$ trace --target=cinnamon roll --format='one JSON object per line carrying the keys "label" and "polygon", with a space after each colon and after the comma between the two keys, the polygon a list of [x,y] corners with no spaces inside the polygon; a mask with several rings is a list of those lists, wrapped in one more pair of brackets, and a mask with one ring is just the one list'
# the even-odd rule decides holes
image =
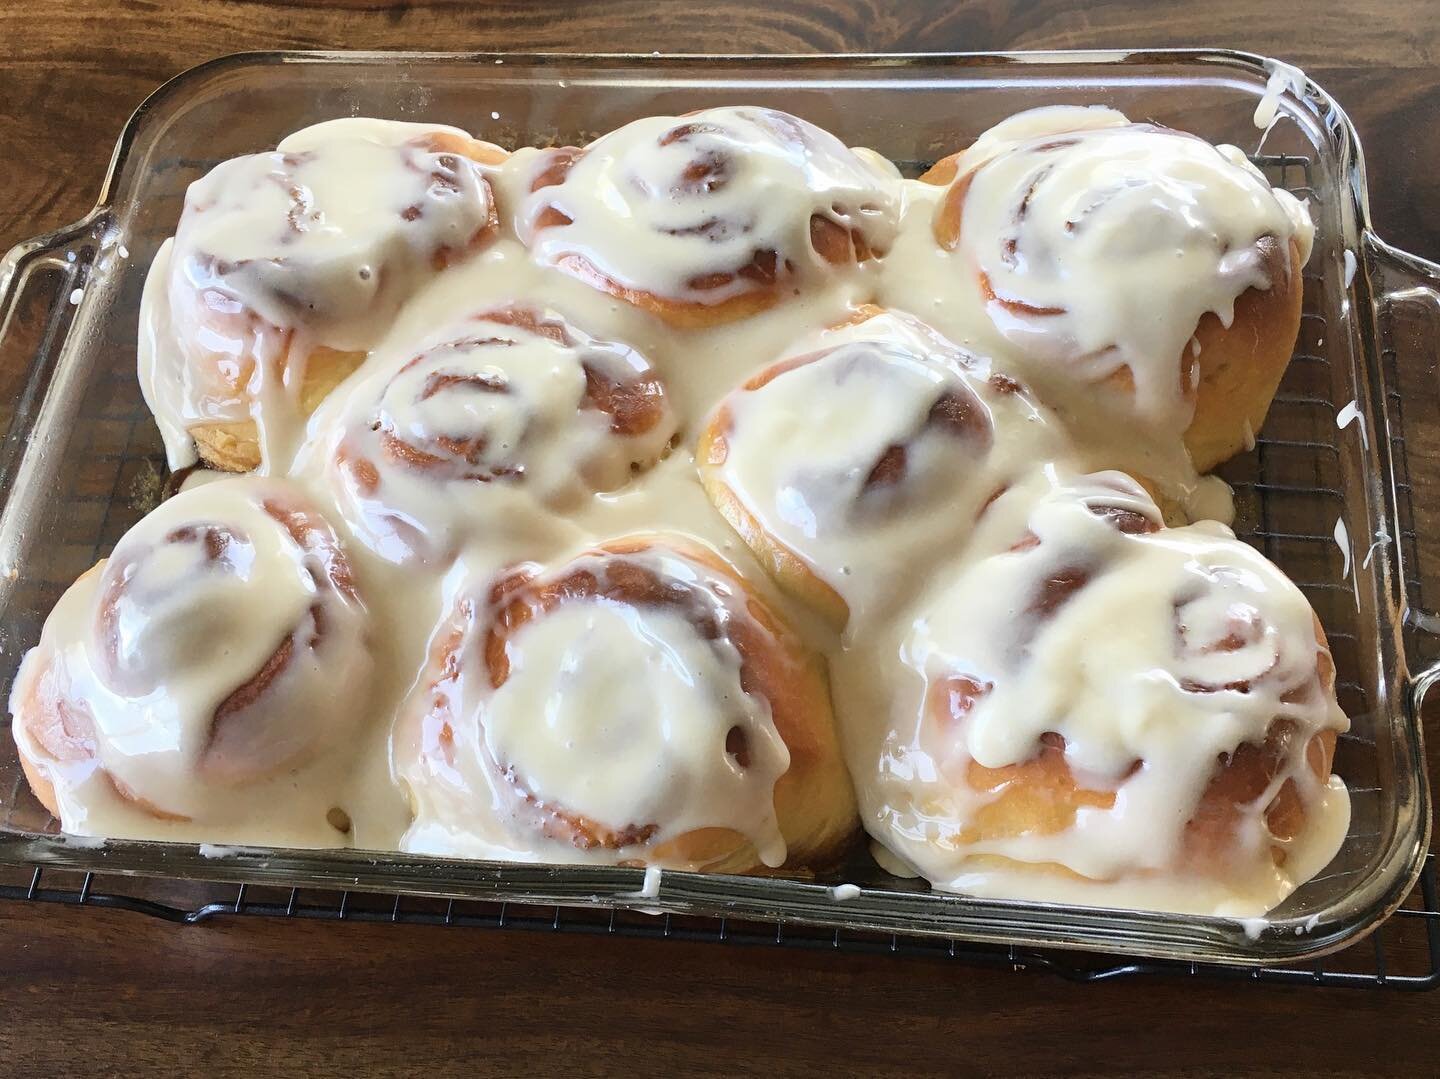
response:
{"label": "cinnamon roll", "polygon": [[1334,856],[1349,820],[1347,792],[1330,771],[1337,735],[1349,726],[1334,694],[1335,669],[1318,622],[1303,594],[1269,562],[1216,523],[1164,529],[1158,509],[1136,484],[1116,472],[1070,478],[1050,468],[998,499],[983,518],[972,550],[899,628],[898,652],[905,663],[888,714],[853,759],[868,825],[877,839],[941,888],[986,895],[1113,903],[1237,916],[1267,912]]}
{"label": "cinnamon roll", "polygon": [[1182,430],[1195,467],[1202,473],[1247,446],[1262,424],[1297,338],[1302,293],[1301,268],[1309,257],[1314,230],[1306,210],[1290,193],[1272,187],[1238,149],[1151,124],[1134,123],[1112,109],[1062,107],[1023,112],[986,132],[968,149],[941,161],[921,179],[947,187],[933,220],[934,241],[955,254],[999,332],[1030,362],[1026,372],[1037,388],[1123,406],[1147,423],[1164,430]]}
{"label": "cinnamon roll", "polygon": [[553,570],[523,565],[485,589],[464,592],[434,639],[429,666],[393,740],[396,772],[409,793],[415,820],[400,844],[404,850],[522,860],[639,864],[721,871],[808,867],[834,860],[855,831],[854,800],[836,743],[823,665],[734,571],[706,548],[662,536],[640,536],[608,542]]}
{"label": "cinnamon roll", "polygon": [[402,361],[380,364],[321,421],[330,481],[357,536],[389,562],[444,559],[454,553],[464,523],[492,530],[514,522],[532,504],[564,509],[583,493],[613,491],[656,462],[670,448],[677,422],[661,381],[645,358],[626,346],[593,340],[554,314],[520,304],[481,311],[442,328]]}
{"label": "cinnamon roll", "polygon": [[707,109],[680,117],[662,116],[636,120],[586,146],[541,152],[534,162],[530,194],[521,213],[521,233],[539,260],[679,327],[708,326],[755,314],[839,268],[883,256],[894,236],[898,220],[898,174],[874,156],[851,150],[832,135],[800,119],[772,109],[744,106]]}
{"label": "cinnamon roll", "polygon": [[820,349],[778,360],[724,399],[702,430],[695,455],[710,500],[783,587],[816,608],[838,627],[896,595],[898,580],[917,574],[917,564],[957,549],[981,508],[1038,460],[1050,459],[1066,445],[1062,435],[1018,382],[950,342],[912,316],[870,308],[822,336]]}
{"label": "cinnamon roll", "polygon": [[336,748],[354,730],[369,668],[365,613],[349,565],[331,528],[298,490],[285,481],[235,478],[188,490],[163,504],[124,535],[111,555],[80,578],[61,598],[21,668],[10,699],[13,732],[31,788],[69,833],[98,834],[90,818],[120,808],[141,819],[233,824],[245,809],[243,790],[261,781],[297,769],[313,757]]}
{"label": "cinnamon roll", "polygon": [[172,468],[191,464],[197,454],[213,467],[233,472],[257,468],[266,448],[288,447],[301,420],[363,360],[403,302],[428,276],[483,246],[497,232],[498,216],[486,169],[503,161],[506,152],[449,127],[349,118],[320,124],[284,138],[276,150],[225,161],[190,186],[176,234],[160,251],[147,281],[141,319],[140,378],[147,402],[160,424]]}

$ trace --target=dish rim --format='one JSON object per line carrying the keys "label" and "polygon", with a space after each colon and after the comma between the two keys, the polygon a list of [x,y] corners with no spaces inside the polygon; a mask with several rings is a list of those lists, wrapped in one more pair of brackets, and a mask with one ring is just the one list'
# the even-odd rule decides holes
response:
{"label": "dish rim", "polygon": [[[1364,896],[1350,919],[1322,923],[1325,932],[1302,932],[1306,918],[1270,920],[1257,940],[1245,923],[1230,919],[865,888],[859,897],[837,904],[827,886],[786,879],[665,872],[661,896],[641,895],[643,871],[616,867],[552,866],[460,860],[357,850],[292,850],[254,846],[218,848],[205,844],[87,838],[11,831],[0,832],[0,861],[126,874],[414,893],[447,897],[756,918],[1004,943],[1252,965],[1317,957],[1350,945],[1382,922],[1410,893],[1429,849],[1431,813],[1419,703],[1440,674],[1440,662],[1413,672],[1403,643],[1387,641],[1382,624],[1381,643],[1401,693],[1384,708],[1394,732],[1408,735],[1415,765],[1416,828],[1402,829],[1397,818],[1393,848],[1349,896]],[[19,243],[0,262],[0,340],[27,268],[103,227],[143,123],[153,114],[182,103],[193,86],[237,68],[270,65],[500,63],[516,68],[696,67],[736,73],[751,63],[803,70],[842,66],[848,75],[925,65],[965,69],[1005,66],[1211,64],[1262,79],[1274,71],[1275,61],[1236,49],[1169,49],[825,54],[754,54],[268,50],[232,53],[203,62],[172,77],[143,99],[119,134],[94,207],[79,221]],[[1303,96],[1334,143],[1343,235],[1335,241],[1395,271],[1397,267],[1440,279],[1440,268],[1380,241],[1372,227],[1363,154],[1355,128],[1329,93],[1306,76]],[[1384,383],[1378,360],[1379,300],[1365,272],[1354,280],[1358,327],[1357,377]],[[1390,441],[1376,438],[1377,475],[1365,475],[1370,516],[1398,522]],[[1384,549],[1376,561],[1377,615],[1406,610],[1403,578]],[[13,502],[11,468],[4,468],[0,491],[6,517]],[[947,917],[937,906],[964,909]]]}

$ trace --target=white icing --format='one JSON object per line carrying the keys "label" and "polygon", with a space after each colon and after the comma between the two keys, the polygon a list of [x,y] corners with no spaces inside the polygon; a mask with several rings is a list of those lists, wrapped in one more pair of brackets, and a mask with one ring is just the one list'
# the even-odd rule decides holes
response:
{"label": "white icing", "polygon": [[636,893],[639,898],[658,898],[660,891],[663,870],[658,866],[648,866],[645,870],[641,889]]}
{"label": "white icing", "polygon": [[61,833],[61,838],[65,846],[78,849],[91,850],[104,849],[108,840],[102,836],[77,835],[66,833]]}
{"label": "white icing", "polygon": [[1352,549],[1347,529],[1343,519],[1337,519],[1333,533],[1334,541],[1341,552],[1343,560],[1342,571],[1342,579],[1348,579],[1351,569]]}
{"label": "white icing", "polygon": [[1298,67],[1278,60],[1267,58],[1264,65],[1269,73],[1265,90],[1256,106],[1253,121],[1256,128],[1267,134],[1278,118],[1281,97],[1287,90],[1298,99],[1303,99],[1307,80],[1303,71]]}
{"label": "white icing", "polygon": [[676,421],[657,376],[646,360],[626,346],[593,341],[556,316],[518,306],[500,306],[455,320],[417,342],[405,341],[387,347],[346,390],[333,396],[311,423],[314,445],[299,469],[321,472],[337,496],[354,533],[388,561],[401,563],[417,556],[433,560],[453,557],[462,535],[532,528],[538,508],[568,506],[589,492],[616,490],[663,455],[676,431]]}
{"label": "white icing", "polygon": [[1343,279],[1344,287],[1348,289],[1352,285],[1357,268],[1357,260],[1354,252],[1347,248],[1343,254]]}
{"label": "white icing", "polygon": [[[891,171],[875,167],[873,158],[852,153],[832,135],[785,113],[753,107],[724,107],[680,117],[657,116],[635,121],[587,146],[559,184],[539,188],[526,200],[519,229],[540,259],[585,277],[573,261],[577,258],[622,287],[688,303],[714,305],[767,286],[738,273],[760,255],[775,281],[812,280],[825,264],[811,243],[811,219],[817,217],[864,236],[868,248],[887,249],[896,227],[899,188]],[[541,218],[546,211],[562,213],[569,223],[546,225]],[[555,158],[539,151],[532,166],[543,170]],[[717,273],[729,279],[706,282]]]}
{"label": "white icing", "polygon": [[[738,391],[721,403],[727,458],[715,471],[748,512],[847,602],[852,619],[869,619],[877,605],[898,593],[897,582],[915,577],[917,561],[954,551],[983,505],[1039,459],[1062,450],[1064,438],[1046,415],[1014,382],[992,383],[989,363],[964,353],[910,318],[887,314],[821,336],[821,348],[793,367],[793,358],[775,365],[782,372],[756,389]],[[898,458],[898,476],[875,472]]]}
{"label": "white icing", "polygon": [[863,891],[857,885],[846,883],[827,888],[828,897],[834,902],[844,902],[859,897]]}
{"label": "white icing", "polygon": [[1339,410],[1336,416],[1337,429],[1344,430],[1354,421],[1359,432],[1363,447],[1368,448],[1368,437],[1364,415],[1360,410],[1357,401],[1351,400]]}
{"label": "white icing", "polygon": [[1362,569],[1368,569],[1375,552],[1387,546],[1393,541],[1383,520],[1381,520],[1380,526],[1374,534],[1374,538],[1367,551],[1362,564]]}

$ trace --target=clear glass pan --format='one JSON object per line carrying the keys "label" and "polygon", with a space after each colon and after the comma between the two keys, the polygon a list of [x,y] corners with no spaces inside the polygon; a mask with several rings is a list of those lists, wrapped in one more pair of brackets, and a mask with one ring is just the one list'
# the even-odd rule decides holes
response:
{"label": "clear glass pan", "polygon": [[[190,845],[66,838],[26,790],[9,737],[0,738],[0,860],[138,874],[406,892],[529,903],[621,907],[1238,963],[1288,961],[1337,949],[1377,925],[1410,891],[1428,847],[1431,814],[1418,708],[1435,675],[1437,617],[1424,609],[1422,552],[1436,493],[1419,470],[1440,433],[1432,355],[1440,312],[1440,268],[1390,248],[1370,231],[1361,151],[1349,121],[1327,93],[1311,83],[1281,100],[1281,118],[1255,157],[1273,181],[1309,197],[1318,228],[1298,351],[1256,450],[1225,466],[1237,493],[1238,529],[1304,587],[1327,627],[1339,669],[1341,701],[1355,722],[1336,759],[1355,804],[1351,833],[1337,861],[1266,920],[1253,922],[962,898],[887,876],[862,855],[832,880],[819,882],[665,873],[658,896],[641,896],[639,871],[452,861],[356,850],[204,849]],[[0,683],[3,692],[60,592],[153,504],[164,486],[163,450],[136,386],[134,362],[139,291],[151,257],[176,223],[185,187],[220,159],[272,146],[286,132],[340,114],[449,121],[502,144],[581,142],[639,116],[741,101],[780,107],[884,153],[911,175],[1010,113],[1040,104],[1097,102],[1249,149],[1261,140],[1252,118],[1272,70],[1262,58],[1231,52],[1161,51],[890,56],[710,57],[312,53],[254,53],[215,60],[171,80],[139,108],[121,135],[97,208],[77,224],[17,246],[0,263]],[[825,886],[845,880],[863,885],[860,896],[837,903]],[[1358,420],[1341,430],[1335,418],[1352,401]],[[1347,560],[1335,538],[1339,520],[1354,550]]]}

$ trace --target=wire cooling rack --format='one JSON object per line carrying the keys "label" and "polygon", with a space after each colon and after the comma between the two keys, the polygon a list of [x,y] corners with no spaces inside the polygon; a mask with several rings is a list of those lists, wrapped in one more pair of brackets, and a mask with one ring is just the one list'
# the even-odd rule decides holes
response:
{"label": "wire cooling rack", "polygon": [[[795,924],[441,899],[338,890],[324,891],[106,875],[53,868],[0,866],[0,901],[124,910],[187,926],[235,916],[332,921],[381,922],[671,940],[886,955],[1023,971],[1045,971],[1079,983],[1148,975],[1376,989],[1428,990],[1440,985],[1440,905],[1431,855],[1414,890],[1394,916],[1368,939],[1325,958],[1289,967],[1244,968],[979,944],[900,935],[820,929]],[[1345,511],[1331,369],[1324,347],[1326,321],[1314,299],[1325,285],[1318,269],[1307,273],[1306,301],[1296,352],[1254,451],[1228,464],[1222,473],[1236,493],[1236,532],[1281,565],[1311,600],[1325,625],[1338,668],[1337,695],[1348,714],[1358,715],[1370,706],[1364,686],[1344,674],[1355,667],[1354,609],[1331,530]],[[50,572],[24,584],[40,591],[21,606],[32,611],[47,611],[71,580],[104,554],[158,498],[164,477],[163,449],[134,384],[133,370],[124,364],[94,383],[68,463],[80,478],[65,500],[60,546],[49,561]],[[1383,404],[1393,433],[1402,564],[1412,570],[1418,565],[1412,488],[1403,443],[1403,396],[1395,389]],[[1342,735],[1337,764],[1358,804],[1375,794],[1377,779],[1362,734]],[[1275,184],[1313,199],[1309,160],[1285,154],[1253,158]],[[1390,387],[1404,387],[1396,351],[1382,339],[1381,354]],[[1424,608],[1419,578],[1406,581],[1412,603]],[[176,161],[174,167],[199,175],[211,162]],[[38,638],[39,625],[17,627],[21,640]],[[18,774],[7,804],[14,806],[22,784]],[[72,274],[63,287],[85,282]]]}
{"label": "wire cooling rack", "polygon": [[799,925],[631,912],[520,905],[342,891],[328,892],[246,885],[173,882],[157,889],[154,882],[71,871],[0,867],[0,899],[129,911],[188,926],[233,916],[437,926],[711,943],[939,960],[980,967],[1047,972],[1075,982],[1097,982],[1123,977],[1154,975],[1373,989],[1428,990],[1440,985],[1440,919],[1431,856],[1413,897],[1369,939],[1328,958],[1293,967],[1247,968],[1156,960],[1138,960],[875,933],[820,929]]}

